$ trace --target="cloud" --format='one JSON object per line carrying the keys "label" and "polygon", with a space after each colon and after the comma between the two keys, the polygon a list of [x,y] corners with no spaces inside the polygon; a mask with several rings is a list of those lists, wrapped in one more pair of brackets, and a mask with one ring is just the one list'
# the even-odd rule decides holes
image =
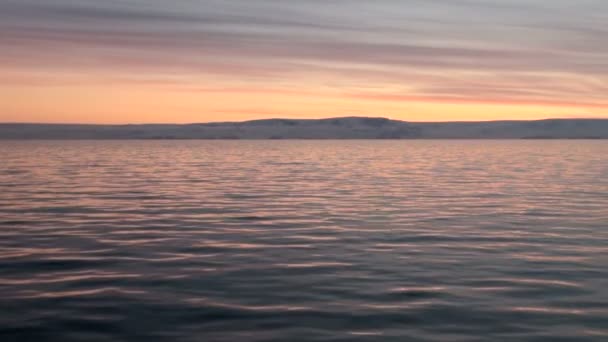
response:
{"label": "cloud", "polygon": [[414,96],[463,99],[486,97],[490,100],[556,102],[579,102],[591,105],[603,103],[608,85],[608,47],[605,43],[608,2],[601,0],[568,1],[564,0],[514,0],[509,2],[496,0],[379,0],[374,2],[359,0],[290,1],[250,0],[163,1],[159,0],[97,1],[45,0],[5,0],[0,5],[0,41],[5,51],[0,58],[2,64],[15,70],[102,70],[119,74],[150,73],[159,78],[172,75],[211,75],[272,85],[273,82],[302,81],[313,76],[354,88],[374,85],[404,92],[403,97]]}

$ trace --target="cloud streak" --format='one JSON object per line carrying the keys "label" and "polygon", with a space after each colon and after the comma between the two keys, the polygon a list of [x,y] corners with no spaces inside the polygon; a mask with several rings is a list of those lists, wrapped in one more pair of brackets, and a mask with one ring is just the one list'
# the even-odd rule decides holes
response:
{"label": "cloud streak", "polygon": [[4,68],[30,75],[62,70],[74,73],[93,70],[119,76],[138,74],[153,75],[155,79],[172,78],[183,79],[186,87],[192,78],[219,77],[222,82],[247,81],[250,86],[277,88],[286,83],[309,84],[334,84],[337,92],[351,93],[370,86],[378,88],[380,93],[369,98],[403,100],[421,98],[462,101],[568,103],[597,107],[608,106],[608,47],[605,43],[608,2],[601,0],[568,1],[564,0],[419,0],[397,1],[327,0],[323,1],[221,0],[190,1],[132,0],[123,1],[5,0],[0,5],[0,43],[5,51],[0,58]]}

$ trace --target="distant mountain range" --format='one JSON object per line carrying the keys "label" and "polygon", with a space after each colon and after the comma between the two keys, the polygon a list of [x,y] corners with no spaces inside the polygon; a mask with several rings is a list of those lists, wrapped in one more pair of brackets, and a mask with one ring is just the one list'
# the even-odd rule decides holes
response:
{"label": "distant mountain range", "polygon": [[52,124],[28,124],[12,123],[0,124],[0,139],[604,139],[608,138],[608,119],[552,119],[532,121],[448,122],[407,122],[383,118],[361,117],[342,117],[323,119],[272,119],[241,122],[226,122],[195,124],[150,124],[116,125]]}

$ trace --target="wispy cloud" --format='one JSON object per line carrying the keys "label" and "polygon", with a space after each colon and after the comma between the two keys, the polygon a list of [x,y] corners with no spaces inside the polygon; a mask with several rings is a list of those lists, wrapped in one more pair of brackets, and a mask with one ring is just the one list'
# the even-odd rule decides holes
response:
{"label": "wispy cloud", "polygon": [[0,3],[0,43],[3,47],[0,62],[6,68],[45,72],[52,70],[104,70],[117,74],[138,74],[154,75],[153,79],[193,75],[221,77],[225,80],[248,80],[251,84],[278,88],[277,82],[304,82],[313,76],[348,93],[370,86],[378,87],[380,93],[369,98],[413,97],[462,100],[553,103],[578,103],[591,106],[606,106],[608,90],[608,45],[604,43],[608,32],[608,2],[601,0],[389,0],[368,1],[352,0],[273,1],[269,0],[179,0],[170,2],[158,0],[93,1],[47,0],[6,0]]}

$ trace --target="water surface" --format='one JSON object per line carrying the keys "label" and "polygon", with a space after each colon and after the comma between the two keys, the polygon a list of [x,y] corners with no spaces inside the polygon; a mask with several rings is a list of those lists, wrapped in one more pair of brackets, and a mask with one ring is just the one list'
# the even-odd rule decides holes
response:
{"label": "water surface", "polygon": [[0,142],[0,341],[443,341],[608,341],[608,143],[603,141],[45,141]]}

